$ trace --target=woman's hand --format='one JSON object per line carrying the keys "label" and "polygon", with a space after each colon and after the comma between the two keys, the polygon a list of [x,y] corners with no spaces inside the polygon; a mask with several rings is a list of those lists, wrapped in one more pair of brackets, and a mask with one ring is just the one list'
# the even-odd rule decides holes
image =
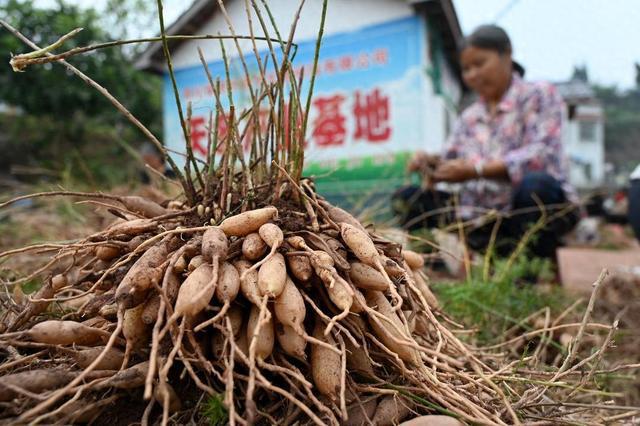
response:
{"label": "woman's hand", "polygon": [[424,152],[416,152],[407,165],[407,172],[419,172],[423,173],[429,169],[437,167],[441,160],[439,155],[434,155],[428,154]]}
{"label": "woman's hand", "polygon": [[433,175],[433,180],[437,182],[447,182],[456,183],[478,178],[474,165],[469,161],[462,159],[455,159],[443,162],[437,167]]}

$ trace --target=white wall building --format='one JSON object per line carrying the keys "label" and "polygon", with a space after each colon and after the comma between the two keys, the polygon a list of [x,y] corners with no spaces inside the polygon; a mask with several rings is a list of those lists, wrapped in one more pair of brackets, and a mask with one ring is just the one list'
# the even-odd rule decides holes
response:
{"label": "white wall building", "polygon": [[581,79],[575,78],[567,82],[555,83],[565,101],[565,109],[563,129],[563,140],[567,155],[570,161],[570,181],[577,188],[581,190],[587,190],[599,187],[603,184],[605,175],[604,164],[604,113],[603,108],[588,83]]}
{"label": "white wall building", "polygon": [[[306,173],[324,177],[318,180],[318,189],[328,195],[332,193],[351,194],[361,197],[368,191],[388,194],[404,182],[404,165],[410,153],[420,150],[439,152],[458,113],[457,108],[463,90],[457,60],[457,50],[462,34],[451,0],[330,0],[329,4],[307,137]],[[197,153],[202,144],[204,126],[213,107],[211,91],[196,49],[201,48],[214,78],[219,75],[224,80],[223,55],[217,40],[190,40],[170,43],[173,64],[183,104],[193,104],[192,145]],[[229,27],[215,0],[198,0],[167,30],[167,34],[229,34]],[[157,42],[143,54],[138,64],[141,68],[165,75],[164,140],[170,148],[184,152],[184,144],[161,46]],[[294,40],[298,45],[293,67],[304,67],[308,77],[320,21],[322,0],[308,0],[301,12]],[[268,4],[283,38],[287,37],[299,2],[288,0],[269,0]],[[244,1],[226,0],[225,7],[237,35],[248,35],[250,31]],[[231,77],[236,106],[249,99],[241,84],[244,80],[241,63],[232,60]],[[241,40],[240,45],[245,57],[254,57],[251,40]],[[256,12],[252,11],[253,29],[256,35],[263,35]],[[226,54],[237,56],[236,46],[230,41],[225,43]],[[266,43],[258,47],[262,54],[267,52]],[[268,15],[261,5],[263,18],[268,21]],[[269,25],[270,36],[275,37],[273,26]]]}

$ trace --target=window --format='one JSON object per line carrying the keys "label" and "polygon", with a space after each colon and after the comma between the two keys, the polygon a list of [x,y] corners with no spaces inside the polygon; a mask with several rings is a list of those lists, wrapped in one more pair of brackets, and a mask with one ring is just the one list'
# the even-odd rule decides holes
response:
{"label": "window", "polygon": [[586,142],[595,142],[596,138],[597,122],[593,121],[579,121],[579,137],[581,141]]}

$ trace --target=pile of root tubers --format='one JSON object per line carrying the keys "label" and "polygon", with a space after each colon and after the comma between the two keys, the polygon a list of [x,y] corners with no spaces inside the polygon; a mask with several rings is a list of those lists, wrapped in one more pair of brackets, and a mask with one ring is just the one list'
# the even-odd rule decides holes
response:
{"label": "pile of root tubers", "polygon": [[[162,414],[165,422],[184,405],[177,390],[193,385],[209,395],[222,394],[232,422],[254,423],[269,419],[303,420],[323,424],[359,424],[367,415],[377,424],[396,422],[418,410],[410,398],[402,398],[397,389],[406,388],[469,421],[500,422],[501,415],[486,402],[495,397],[492,389],[461,372],[467,362],[485,367],[436,317],[437,302],[422,271],[423,257],[369,232],[352,215],[317,196],[310,181],[303,179],[300,184],[284,184],[283,196],[270,205],[232,214],[217,222],[207,207],[188,208],[176,202],[163,206],[136,197],[119,198],[121,218],[103,231],[60,249],[37,274],[45,277],[43,286],[21,305],[4,313],[1,343],[36,353],[31,359],[37,369],[21,370],[28,362],[13,361],[16,366],[0,365],[6,373],[0,380],[0,401],[20,400],[5,413],[22,422],[85,421],[107,405],[97,396],[107,391],[114,400],[135,388],[148,403],[145,422]],[[296,210],[292,191],[303,201]],[[78,402],[96,409],[78,411]]]}
{"label": "pile of root tubers", "polygon": [[[312,178],[303,177],[304,150],[309,110],[301,99],[302,88],[308,86],[311,99],[320,46],[318,42],[310,84],[294,73],[290,58],[291,41],[268,44],[275,80],[265,79],[267,67],[258,56],[252,29],[251,37],[261,78],[258,88],[244,66],[252,105],[237,109],[229,89],[227,107],[221,102],[220,80],[214,81],[200,52],[214,98],[205,159],[195,157],[188,142],[182,170],[148,129],[141,128],[164,155],[174,171],[181,194],[158,203],[142,197],[60,191],[23,196],[0,203],[0,209],[26,197],[64,196],[89,202],[115,216],[112,224],[80,240],[23,247],[0,253],[0,257],[37,255],[46,262],[18,279],[1,282],[7,290],[0,298],[0,421],[19,424],[124,423],[159,424],[207,423],[200,407],[220,400],[231,424],[275,424],[390,425],[418,415],[443,414],[469,424],[517,424],[527,418],[572,419],[576,412],[548,407],[555,379],[569,380],[581,363],[571,366],[575,353],[550,380],[511,380],[524,358],[508,364],[500,354],[479,351],[460,340],[456,333],[466,331],[445,317],[430,289],[422,256],[386,239],[317,193]],[[64,60],[74,53],[70,51],[59,55],[30,58],[26,61],[61,61],[71,72],[80,73]],[[81,78],[98,88],[131,120],[130,112],[83,73]],[[248,0],[264,32],[264,40],[271,40],[259,6]],[[40,281],[40,289],[28,296],[21,293],[21,284]],[[185,141],[190,141],[189,108],[182,123]],[[169,56],[162,19],[161,32],[165,55]],[[268,122],[265,131],[254,131],[265,116]],[[225,121],[226,133],[218,133],[220,121]],[[229,21],[231,36],[243,57]],[[326,11],[324,0],[320,35]]]}

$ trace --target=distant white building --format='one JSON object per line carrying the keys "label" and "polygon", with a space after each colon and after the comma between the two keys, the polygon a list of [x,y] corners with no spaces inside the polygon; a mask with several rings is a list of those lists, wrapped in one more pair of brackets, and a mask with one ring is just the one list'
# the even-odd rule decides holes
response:
{"label": "distant white building", "polygon": [[[457,57],[457,48],[462,37],[460,26],[451,0],[330,0],[328,9],[314,97],[310,110],[305,173],[323,177],[317,181],[321,193],[361,196],[370,191],[388,194],[405,182],[404,168],[407,158],[418,149],[439,152],[457,115],[457,108],[463,89]],[[223,57],[218,41],[190,40],[170,43],[173,64],[183,104],[193,103],[192,146],[197,154],[206,144],[205,128],[213,105],[212,93],[196,49],[201,48],[214,78],[218,75],[224,81]],[[164,75],[164,139],[170,148],[184,152],[184,143],[161,46],[156,42],[137,61],[140,68]],[[229,34],[228,26],[216,0],[198,0],[166,30],[168,34]],[[293,64],[297,70],[304,68],[305,81],[309,78],[323,1],[308,0],[302,10],[294,41],[299,45]],[[298,2],[290,0],[269,0],[268,4],[281,33],[286,39]],[[249,35],[249,30],[244,1],[226,0],[225,5],[237,35]],[[236,107],[248,99],[242,65],[233,59],[230,69]],[[257,74],[251,41],[241,39],[240,44],[252,70]],[[238,56],[235,45],[230,41],[225,45],[228,56]],[[253,27],[256,35],[262,35],[258,19],[253,12]],[[262,55],[268,52],[263,42],[259,47]],[[272,38],[276,34],[269,24]],[[263,8],[263,16],[269,21]]]}
{"label": "distant white building", "polygon": [[565,101],[566,106],[564,114],[563,138],[566,152],[570,160],[570,181],[577,188],[581,190],[587,190],[599,187],[604,183],[605,172],[604,151],[604,110],[591,87],[585,79],[575,77],[568,81],[555,84]]}

